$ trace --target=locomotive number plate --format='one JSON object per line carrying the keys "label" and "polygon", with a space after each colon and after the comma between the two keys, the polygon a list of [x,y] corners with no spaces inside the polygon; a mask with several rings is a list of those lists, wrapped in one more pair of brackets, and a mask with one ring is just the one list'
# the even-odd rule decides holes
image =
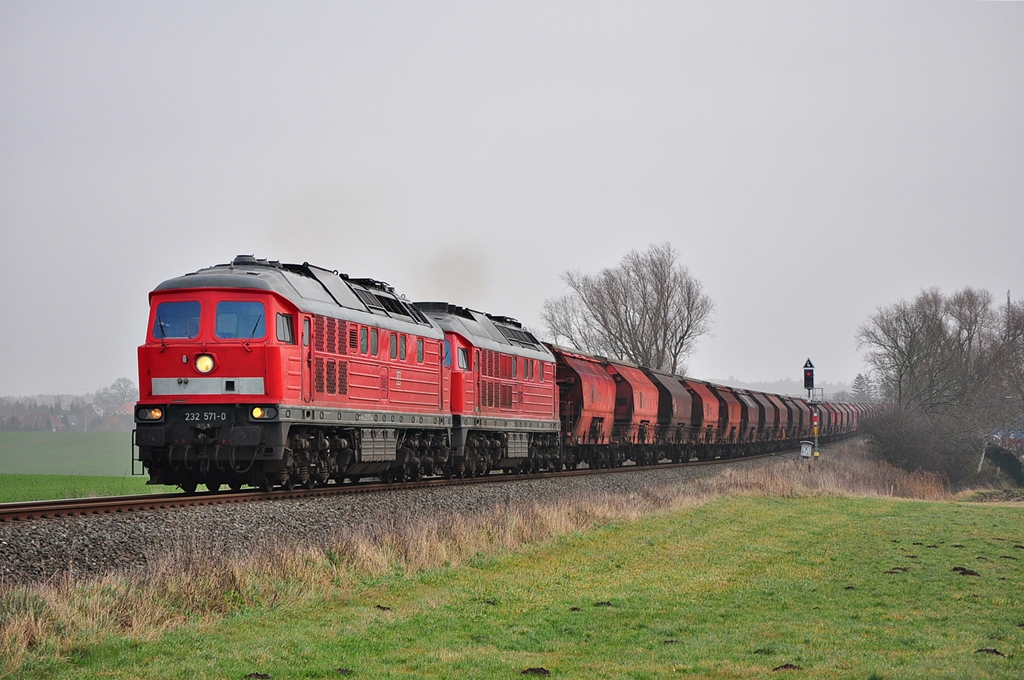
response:
{"label": "locomotive number plate", "polygon": [[183,419],[187,422],[209,422],[226,421],[228,417],[226,412],[186,412]]}

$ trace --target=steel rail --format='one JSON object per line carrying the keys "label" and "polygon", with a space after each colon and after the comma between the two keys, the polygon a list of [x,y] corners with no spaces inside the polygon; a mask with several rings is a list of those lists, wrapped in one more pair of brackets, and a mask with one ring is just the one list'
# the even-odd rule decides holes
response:
{"label": "steel rail", "polygon": [[733,458],[642,466],[626,465],[621,467],[571,470],[523,474],[487,474],[479,477],[423,480],[418,482],[334,484],[311,489],[297,488],[292,490],[211,492],[203,493],[176,493],[52,500],[9,503],[0,503],[0,522],[88,515],[110,514],[159,509],[318,497],[331,495],[366,493],[463,485],[551,479],[563,477],[636,472],[727,464],[794,453],[800,449],[788,449],[783,451]]}

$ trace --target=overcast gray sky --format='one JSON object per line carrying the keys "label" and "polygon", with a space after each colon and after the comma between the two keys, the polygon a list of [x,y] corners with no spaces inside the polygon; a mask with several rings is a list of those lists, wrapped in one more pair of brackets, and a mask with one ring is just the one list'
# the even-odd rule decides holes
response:
{"label": "overcast gray sky", "polygon": [[669,240],[717,303],[713,337],[703,339],[690,363],[693,376],[764,380],[798,376],[805,358],[814,359],[820,380],[848,381],[864,367],[853,336],[873,309],[935,285],[948,292],[967,285],[1024,295],[1024,2],[622,2],[38,3],[1,1],[0,25],[0,395],[89,391],[137,373],[135,348],[144,338],[148,292],[162,280],[245,254],[320,265],[391,282],[411,299],[443,299],[514,317],[538,329],[542,301],[564,292],[559,273],[614,265],[629,249]]}

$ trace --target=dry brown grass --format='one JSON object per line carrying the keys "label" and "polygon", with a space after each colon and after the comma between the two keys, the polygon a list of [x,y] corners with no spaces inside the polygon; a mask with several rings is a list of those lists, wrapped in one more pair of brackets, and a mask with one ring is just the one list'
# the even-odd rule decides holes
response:
{"label": "dry brown grass", "polygon": [[693,507],[727,494],[778,496],[833,495],[868,495],[937,500],[951,497],[939,476],[908,473],[871,459],[858,441],[837,445],[819,461],[722,468],[721,473],[684,485],[666,485],[628,496],[570,497],[555,503],[500,507],[485,516],[399,519],[363,532],[336,536],[328,548],[304,548],[283,544],[263,548],[260,553],[244,557],[218,558],[182,550],[150,565],[143,573],[112,574],[96,578],[63,577],[44,584],[4,588],[0,593],[0,674],[17,672],[29,657],[63,658],[76,649],[120,633],[147,639],[192,620],[212,620],[238,610],[337,596],[366,576],[416,572],[442,566],[458,566],[478,555],[492,555],[613,521],[630,521],[649,515]]}
{"label": "dry brown grass", "polygon": [[878,496],[940,501],[951,499],[951,493],[942,476],[927,472],[907,472],[871,456],[864,442],[860,440],[838,443],[820,459],[811,462],[796,460],[780,465],[752,468],[729,468],[720,475],[703,480],[701,486],[706,492],[718,495],[740,493],[776,496],[835,495]]}

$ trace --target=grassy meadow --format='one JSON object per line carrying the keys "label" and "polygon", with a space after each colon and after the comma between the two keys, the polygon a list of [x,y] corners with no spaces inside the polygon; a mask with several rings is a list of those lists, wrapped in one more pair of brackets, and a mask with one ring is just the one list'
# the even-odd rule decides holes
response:
{"label": "grassy meadow", "polygon": [[562,504],[507,509],[488,517],[424,520],[367,535],[340,537],[331,550],[276,550],[248,560],[221,561],[182,554],[141,574],[12,589],[0,594],[0,651],[12,676],[34,678],[242,678],[255,672],[273,678],[508,678],[536,668],[564,678],[1024,678],[1024,505],[970,503],[951,499],[936,479],[909,475],[869,462],[848,446],[845,460],[836,455],[817,464],[725,471],[713,480],[626,497],[567,499]]}
{"label": "grassy meadow", "polygon": [[172,491],[175,487],[157,486],[146,486],[146,476],[131,477],[130,449],[131,433],[25,432],[0,432],[0,503],[66,498],[140,494]]}
{"label": "grassy meadow", "polygon": [[180,489],[168,486],[147,486],[145,477],[111,477],[60,475],[30,475],[0,474],[0,503],[4,503],[72,498],[85,498],[171,492]]}
{"label": "grassy meadow", "polygon": [[81,475],[115,477],[131,476],[130,448],[131,444],[131,432],[121,432],[84,433],[78,432],[0,432],[0,474],[47,475]]}

